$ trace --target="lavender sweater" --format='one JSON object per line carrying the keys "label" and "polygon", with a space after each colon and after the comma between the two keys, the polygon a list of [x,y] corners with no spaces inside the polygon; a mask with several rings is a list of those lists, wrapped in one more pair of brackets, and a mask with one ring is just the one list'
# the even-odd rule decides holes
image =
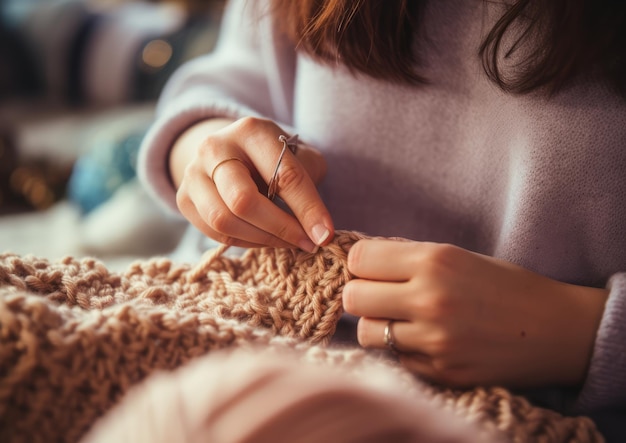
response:
{"label": "lavender sweater", "polygon": [[320,190],[338,229],[350,229],[372,234],[451,243],[510,261],[548,277],[575,284],[610,288],[610,294],[597,337],[589,374],[577,400],[578,412],[589,413],[603,408],[626,407],[626,103],[603,85],[581,83],[550,99],[534,94],[519,96],[504,93],[486,78],[477,55],[478,45],[498,14],[493,2],[450,0],[431,1],[425,16],[424,72],[431,84],[422,87],[400,86],[349,73],[345,67],[321,65],[300,52],[274,29],[270,14],[260,14],[251,7],[268,1],[231,0],[224,19],[221,39],[215,51],[183,66],[172,78],[161,96],[156,119],[141,148],[138,174],[157,199],[176,212],[175,194],[166,169],[168,153],[177,136],[197,121],[213,117],[261,116],[272,119],[322,151],[330,167]]}

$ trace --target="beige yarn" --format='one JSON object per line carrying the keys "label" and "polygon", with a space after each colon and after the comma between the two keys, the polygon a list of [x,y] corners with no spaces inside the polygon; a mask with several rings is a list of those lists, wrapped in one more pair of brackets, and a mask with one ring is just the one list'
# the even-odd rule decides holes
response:
{"label": "beige yarn", "polygon": [[[350,276],[345,266],[348,249],[361,235],[340,231],[332,243],[315,254],[283,249],[251,249],[238,259],[223,256],[224,247],[213,251],[198,266],[175,264],[164,258],[135,263],[124,273],[111,272],[98,260],[66,258],[56,263],[34,257],[22,257],[10,254],[0,255],[0,442],[77,442],[95,420],[114,405],[129,388],[157,369],[175,369],[191,359],[216,349],[265,346],[290,349],[307,361],[325,362],[358,374],[360,367],[371,365],[372,357],[365,351],[326,348],[342,312],[341,293]],[[485,429],[498,429],[515,442],[603,442],[592,421],[584,417],[564,417],[552,411],[531,406],[527,401],[500,388],[478,389],[460,392],[442,390],[419,382],[390,362],[380,362],[403,376],[419,395],[427,395]]]}

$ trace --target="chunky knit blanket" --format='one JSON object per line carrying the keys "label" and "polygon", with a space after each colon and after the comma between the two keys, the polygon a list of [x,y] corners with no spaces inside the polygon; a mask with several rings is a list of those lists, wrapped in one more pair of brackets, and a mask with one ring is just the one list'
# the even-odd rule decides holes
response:
{"label": "chunky knit blanket", "polygon": [[[367,351],[327,348],[342,312],[341,293],[345,284],[351,277],[346,268],[347,251],[361,235],[340,231],[332,243],[315,254],[285,249],[252,249],[235,258],[225,256],[223,247],[212,251],[197,265],[180,264],[161,258],[134,263],[123,273],[111,272],[98,260],[66,258],[55,263],[31,256],[0,255],[0,442],[77,442],[97,419],[113,406],[134,385],[156,370],[171,370],[196,357],[218,349],[263,346],[287,348],[308,358],[328,361],[349,370],[368,363]],[[441,407],[451,409],[484,429],[498,429],[513,441],[560,442],[603,442],[592,421],[584,417],[568,417],[530,405],[525,399],[500,388],[480,388],[464,391],[452,391],[428,385],[411,377],[418,393],[441,400]],[[389,359],[390,370],[403,371]]]}

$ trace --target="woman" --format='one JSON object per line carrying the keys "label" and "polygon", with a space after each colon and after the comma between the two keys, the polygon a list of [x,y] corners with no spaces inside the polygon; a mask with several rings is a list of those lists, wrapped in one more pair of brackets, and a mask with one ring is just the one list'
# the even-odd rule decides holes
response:
{"label": "woman", "polygon": [[[172,77],[161,98],[157,118],[141,149],[140,174],[158,199],[187,218],[202,237],[244,247],[267,245],[312,251],[330,241],[336,229],[358,230],[373,236],[400,237],[411,240],[362,240],[350,250],[349,267],[355,278],[344,289],[344,310],[358,318],[358,341],[363,347],[394,348],[403,364],[424,378],[453,386],[493,385],[540,391],[541,400],[562,411],[590,414],[626,408],[626,324],[626,117],[625,6],[616,2],[519,0],[505,4],[475,0],[418,1],[268,0],[260,2],[230,1],[219,45],[213,54],[190,62]],[[285,206],[267,198],[268,186],[284,201]],[[286,138],[298,134],[301,143]]]}

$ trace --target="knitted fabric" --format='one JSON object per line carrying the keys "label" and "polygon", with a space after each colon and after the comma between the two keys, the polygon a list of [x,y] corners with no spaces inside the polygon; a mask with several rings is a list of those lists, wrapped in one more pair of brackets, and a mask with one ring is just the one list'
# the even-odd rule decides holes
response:
{"label": "knitted fabric", "polygon": [[[114,405],[129,388],[157,369],[173,370],[193,358],[218,349],[267,347],[286,348],[308,362],[324,362],[358,374],[358,368],[372,364],[371,354],[361,349],[337,349],[324,347],[332,336],[342,311],[341,294],[345,283],[351,278],[346,266],[347,251],[361,235],[340,231],[332,243],[315,254],[283,249],[251,249],[240,257],[230,258],[222,254],[224,247],[211,252],[196,266],[177,264],[162,258],[132,264],[124,274],[111,272],[98,260],[66,258],[56,263],[30,256],[0,255],[0,442],[77,442],[97,419]],[[390,361],[377,361],[402,375],[418,394],[432,397],[440,407],[451,409],[484,429],[497,429],[515,441],[566,442],[603,442],[592,421],[584,417],[565,417],[551,411],[531,406],[526,400],[500,388],[453,391],[425,385]]]}

